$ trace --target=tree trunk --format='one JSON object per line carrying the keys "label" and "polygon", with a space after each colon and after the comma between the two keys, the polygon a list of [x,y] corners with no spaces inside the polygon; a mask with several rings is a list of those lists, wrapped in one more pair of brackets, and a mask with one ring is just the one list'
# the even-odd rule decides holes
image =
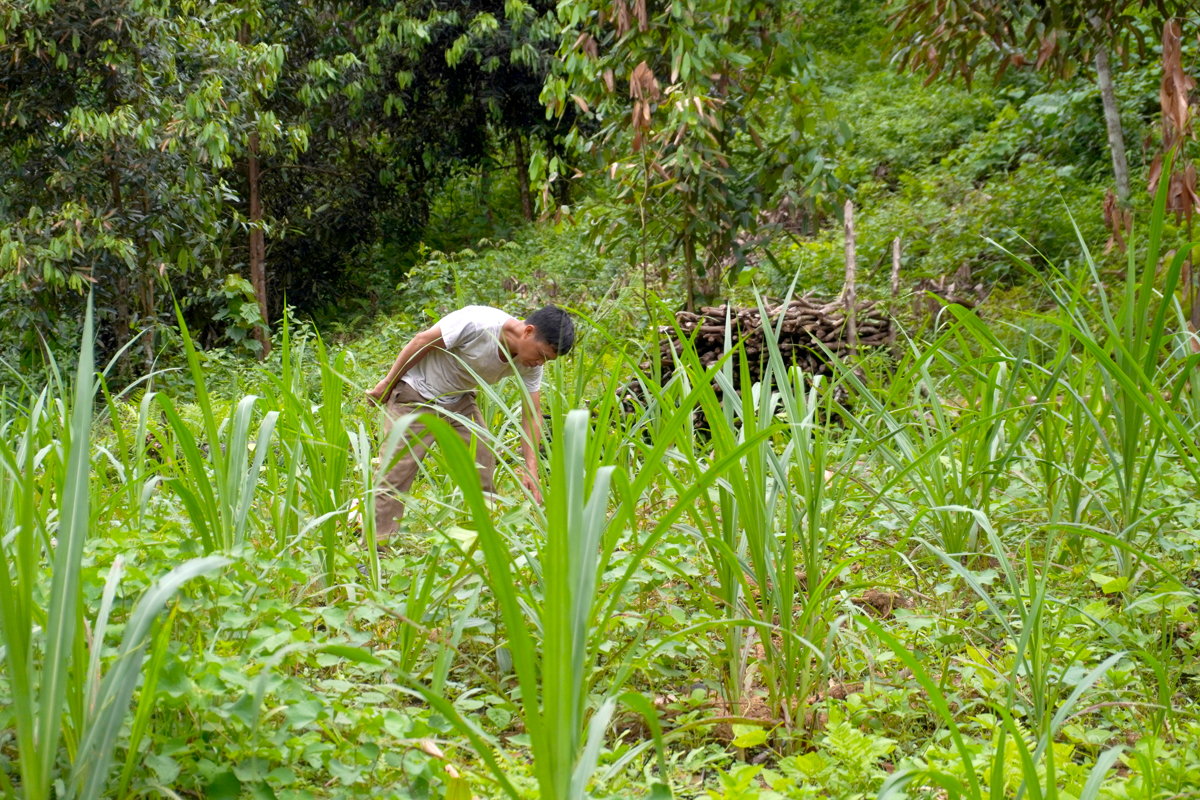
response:
{"label": "tree trunk", "polygon": [[486,162],[480,174],[480,185],[479,190],[484,211],[488,226],[488,236],[490,237],[494,234],[495,228],[495,221],[493,211],[490,204],[491,167]]}
{"label": "tree trunk", "polygon": [[[256,132],[250,135],[248,161],[249,195],[249,217],[251,228],[249,245],[250,255],[250,279],[263,321],[268,320],[265,266],[265,249],[264,236],[260,226],[262,218],[262,210],[259,189],[259,167],[258,163],[259,137]],[[255,328],[255,336],[262,346],[259,355],[260,360],[265,359],[270,352],[271,344],[265,328],[260,325]]]}
{"label": "tree trunk", "polygon": [[[114,284],[115,328],[114,332],[116,352],[121,353],[118,365],[118,372],[123,376],[128,373],[129,361],[127,352],[123,352],[131,336],[131,313],[128,301],[129,295],[129,277],[126,264],[118,259],[114,259]],[[120,177],[118,168],[120,148],[119,142],[107,156],[110,198],[115,215],[113,222],[125,229],[128,222],[124,215],[123,200]],[[117,92],[119,77],[115,67],[110,66],[104,80],[106,103],[109,113],[113,112],[120,106]]]}
{"label": "tree trunk", "polygon": [[[557,179],[555,180],[553,188],[556,201],[559,206],[569,206],[571,203],[571,197],[570,184],[564,169],[560,169]],[[552,143],[548,141],[546,145],[546,153],[547,163],[560,155],[556,152]]]}
{"label": "tree trunk", "polygon": [[695,244],[691,234],[684,234],[684,247],[686,294],[686,311],[694,312],[696,307],[695,294]]}
{"label": "tree trunk", "polygon": [[[116,351],[121,353],[118,364],[119,372],[123,375],[128,372],[129,362],[128,353],[123,351],[131,336],[131,313],[128,301],[129,295],[129,279],[125,262],[117,260],[115,264],[115,296],[114,301],[116,316],[114,332]],[[114,151],[112,158],[114,163],[108,171],[112,203],[118,217],[123,217],[123,201],[118,171],[115,165],[116,154]]]}
{"label": "tree trunk", "polygon": [[527,222],[532,222],[534,219],[528,167],[528,157],[523,136],[518,132],[514,132],[512,137],[514,144],[514,156],[523,216]]}
{"label": "tree trunk", "polygon": [[1108,139],[1113,165],[1118,197],[1123,205],[1127,203],[1130,195],[1129,174],[1121,122],[1112,80],[1107,49],[1100,45],[1096,50],[1095,61],[1100,88]]}
{"label": "tree trunk", "polygon": [[117,352],[121,353],[118,363],[118,372],[123,375],[127,374],[129,367],[129,354],[125,349],[131,337],[131,312],[128,300],[130,293],[129,278],[126,265],[123,261],[118,261],[116,265],[115,294],[115,309],[116,313],[115,330],[115,344]]}
{"label": "tree trunk", "polygon": [[[259,189],[259,135],[255,130],[249,137],[247,160],[247,168],[249,195],[249,221],[251,225],[249,240],[250,281],[264,326],[268,318],[265,267],[265,247],[264,236],[261,229],[262,211]],[[261,346],[259,360],[264,360],[269,354],[271,347],[270,339],[265,328],[261,325],[255,327],[255,337]],[[248,45],[250,36],[249,23],[243,23],[238,34],[238,43],[243,46]],[[256,98],[251,90],[251,108]]]}
{"label": "tree trunk", "polygon": [[[154,268],[149,259],[150,250],[144,240],[142,246],[143,252],[139,291],[141,307],[142,345],[147,372],[151,370],[154,362],[154,352],[157,321],[157,312],[154,280]],[[140,194],[144,220],[148,217],[150,212],[147,193],[144,188]]]}
{"label": "tree trunk", "polygon": [[157,316],[155,302],[155,290],[152,270],[146,269],[141,277],[139,292],[141,303],[142,331],[142,344],[144,360],[148,370],[153,365],[154,357]]}

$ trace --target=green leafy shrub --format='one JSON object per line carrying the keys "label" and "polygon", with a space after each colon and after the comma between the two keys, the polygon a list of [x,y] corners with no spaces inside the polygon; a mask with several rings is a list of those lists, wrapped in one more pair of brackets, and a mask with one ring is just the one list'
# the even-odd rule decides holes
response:
{"label": "green leafy shrub", "polygon": [[213,293],[217,301],[217,310],[213,317],[213,321],[225,321],[225,335],[233,344],[233,349],[243,349],[256,356],[262,352],[262,344],[253,336],[254,328],[265,324],[252,286],[246,279],[232,272],[225,279],[218,290]]}
{"label": "green leafy shrub", "polygon": [[513,240],[480,241],[474,249],[465,248],[453,253],[429,250],[422,261],[411,268],[398,286],[401,307],[410,318],[432,322],[455,308],[470,304],[486,304],[504,308],[514,314],[550,303],[582,306],[591,304],[604,296],[619,279],[622,263],[589,247],[583,239],[583,229],[570,225],[552,226],[539,225],[521,229]]}
{"label": "green leafy shrub", "polygon": [[[1075,224],[1088,242],[1105,242],[1107,235],[1102,222],[1103,187],[1084,182],[1035,157],[981,185],[970,177],[978,162],[958,153],[937,166],[902,176],[895,191],[879,180],[859,185],[856,219],[860,281],[882,288],[890,277],[892,240],[899,235],[902,243],[902,284],[906,289],[917,278],[951,275],[965,266],[975,282],[1016,281],[1025,275],[990,239],[1033,264],[1059,263],[1082,256]],[[774,252],[779,266],[764,267],[764,273],[774,287],[786,287],[798,270],[801,274],[800,290],[814,289],[830,296],[840,292],[844,267],[843,235],[840,226],[822,231],[815,239],[790,242]],[[965,170],[957,169],[956,162],[969,164]],[[990,147],[981,141],[976,152]]]}
{"label": "green leafy shrub", "polygon": [[835,88],[826,88],[826,94],[833,96],[840,114],[853,129],[854,137],[846,152],[846,179],[854,183],[873,177],[896,181],[902,174],[921,170],[962,145],[972,134],[986,126],[998,113],[1000,106],[989,91],[978,86],[973,94],[963,88],[941,82],[924,88],[919,78],[882,69],[860,77],[855,85],[840,92]]}

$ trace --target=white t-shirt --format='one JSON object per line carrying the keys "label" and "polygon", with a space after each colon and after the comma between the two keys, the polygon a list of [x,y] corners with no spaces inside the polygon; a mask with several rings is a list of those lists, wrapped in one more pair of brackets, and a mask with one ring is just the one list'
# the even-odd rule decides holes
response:
{"label": "white t-shirt", "polygon": [[501,310],[485,306],[467,306],[442,318],[439,322],[444,347],[434,348],[404,374],[401,380],[427,399],[435,399],[444,406],[453,403],[465,393],[474,393],[478,384],[476,376],[489,384],[494,384],[516,371],[531,394],[540,390],[542,367],[526,368],[502,353],[502,325],[512,317]]}

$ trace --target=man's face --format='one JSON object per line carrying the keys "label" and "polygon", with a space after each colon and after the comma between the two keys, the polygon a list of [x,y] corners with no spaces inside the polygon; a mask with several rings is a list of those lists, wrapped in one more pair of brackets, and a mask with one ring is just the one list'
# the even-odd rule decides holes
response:
{"label": "man's face", "polygon": [[523,366],[529,368],[540,366],[549,361],[554,360],[557,356],[556,348],[536,336],[536,330],[532,325],[527,325],[517,343],[515,356],[515,360]]}

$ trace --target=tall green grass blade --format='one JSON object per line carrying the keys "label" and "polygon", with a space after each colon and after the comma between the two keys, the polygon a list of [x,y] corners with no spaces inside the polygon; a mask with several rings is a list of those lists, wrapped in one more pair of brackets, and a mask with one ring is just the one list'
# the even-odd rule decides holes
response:
{"label": "tall green grass blade", "polygon": [[1097,800],[1107,773],[1112,767],[1124,749],[1121,745],[1105,751],[1097,760],[1090,773],[1083,789],[1079,796],[1079,800]]}
{"label": "tall green grass blade", "polygon": [[584,746],[578,757],[570,776],[570,783],[567,795],[568,800],[583,800],[586,796],[586,789],[595,770],[607,727],[617,706],[617,698],[609,697],[595,712],[590,720]]}
{"label": "tall green grass blade", "polygon": [[140,746],[147,732],[155,705],[158,680],[168,652],[171,634],[176,613],[173,609],[167,620],[162,624],[151,652],[151,659],[147,668],[131,728],[125,762],[121,771],[114,797],[118,800],[129,800],[129,786],[135,770],[142,763]]}
{"label": "tall green grass blade", "polygon": [[[230,560],[219,556],[208,556],[190,561],[173,569],[149,587],[138,602],[126,623],[122,641],[115,660],[100,685],[95,717],[91,718],[73,763],[68,788],[68,799],[75,800],[100,800],[105,794],[115,750],[141,671],[141,666],[152,626],[166,605],[187,581],[229,565]],[[103,646],[101,640],[97,640],[95,647]]]}
{"label": "tall green grass blade", "polygon": [[[456,484],[463,490],[464,500],[478,528],[480,546],[483,551],[495,598],[505,625],[514,667],[522,693],[523,716],[535,756],[548,753],[548,746],[538,706],[538,673],[535,646],[525,624],[524,613],[515,591],[509,565],[509,553],[492,524],[473,459],[459,436],[449,424],[431,415],[426,415],[421,420],[445,453],[447,467]],[[546,771],[549,766],[543,758],[542,767],[535,762],[535,774],[546,797],[553,796],[554,784]],[[403,432],[397,433],[398,423],[394,428],[392,437],[398,442]]]}
{"label": "tall green grass blade", "polygon": [[[919,659],[879,623],[860,617],[859,622],[872,633],[908,667],[927,694],[928,701],[937,713],[961,759],[968,785],[968,797],[978,798],[982,796],[980,783],[975,769],[973,755],[960,734],[957,723],[942,690],[927,672]],[[885,785],[879,796],[899,790],[899,778],[895,775]],[[921,777],[933,777],[928,772]]]}
{"label": "tall green grass blade", "polygon": [[669,776],[666,758],[662,727],[658,714],[652,703],[640,692],[630,691],[620,696],[620,702],[637,712],[644,720],[651,733],[655,747],[660,780],[665,784],[669,784]]}
{"label": "tall green grass blade", "polygon": [[85,712],[88,718],[93,718],[96,712],[100,679],[100,661],[103,648],[103,642],[114,597],[124,571],[123,559],[119,556],[114,559],[106,578],[101,603],[93,629],[93,643],[85,679],[84,697],[85,701]]}
{"label": "tall green grass blade", "polygon": [[5,521],[16,525],[11,547],[15,573],[10,571],[7,547],[0,541],[0,574],[6,591],[0,591],[0,632],[5,646],[16,731],[19,768],[26,797],[36,800],[45,797],[47,782],[40,771],[42,762],[38,748],[36,673],[33,663],[31,642],[34,626],[33,594],[38,566],[35,544],[37,536],[34,530],[35,485],[34,480],[34,430],[40,417],[41,397],[29,417],[23,441],[15,454],[4,441],[0,441],[4,472],[0,477],[0,485],[5,488],[6,509],[13,509],[12,518]]}
{"label": "tall green grass blade", "polygon": [[48,796],[50,779],[57,759],[61,730],[63,704],[67,700],[70,660],[77,634],[81,559],[88,532],[90,493],[90,434],[95,384],[93,366],[93,307],[89,296],[81,340],[68,435],[65,479],[61,501],[57,545],[54,551],[45,630],[44,658],[38,692],[38,712],[34,751],[40,762],[34,774],[23,776],[25,800],[38,800]]}
{"label": "tall green grass blade", "polygon": [[362,537],[366,553],[369,578],[372,588],[378,592],[382,586],[375,522],[375,500],[376,494],[372,458],[373,446],[364,426],[360,422],[355,436],[350,437],[355,467],[359,476],[358,513],[362,528]]}

